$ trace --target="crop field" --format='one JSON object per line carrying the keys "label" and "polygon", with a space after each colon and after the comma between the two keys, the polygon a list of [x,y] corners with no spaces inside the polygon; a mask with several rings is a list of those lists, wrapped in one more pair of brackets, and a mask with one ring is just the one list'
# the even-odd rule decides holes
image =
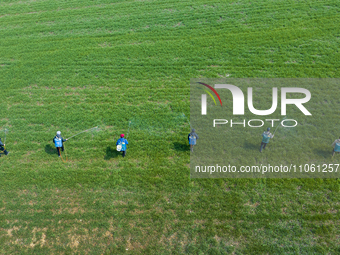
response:
{"label": "crop field", "polygon": [[[0,1],[0,136],[11,154],[0,157],[0,254],[335,254],[340,253],[340,180],[331,179],[190,179],[190,152],[187,136],[190,131],[190,78],[339,78],[340,6],[337,0],[319,1],[228,1],[180,1],[116,0],[81,1],[23,0],[25,1]],[[340,93],[338,89],[322,101],[323,88],[314,88],[313,110],[321,116],[316,125],[302,128],[303,133],[293,133],[294,138],[282,144],[289,147],[287,154],[294,155],[293,148],[310,153],[304,159],[310,162],[314,160],[340,163],[340,154],[331,159],[331,143],[340,136],[336,109],[339,109]],[[233,160],[250,164],[258,156],[259,134],[243,146],[237,145],[235,155],[244,148],[247,154]],[[66,142],[62,160],[58,156],[52,140],[58,130],[66,138],[93,127],[97,128],[74,137]],[[116,141],[121,133],[128,134],[129,143],[125,159],[116,150]],[[283,153],[273,142],[266,156],[281,163]],[[324,131],[325,140],[307,140],[309,131],[313,137]]]}

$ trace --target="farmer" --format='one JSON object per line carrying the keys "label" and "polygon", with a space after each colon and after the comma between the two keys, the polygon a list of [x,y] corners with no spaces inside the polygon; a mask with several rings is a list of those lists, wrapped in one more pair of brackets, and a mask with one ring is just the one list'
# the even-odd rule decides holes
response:
{"label": "farmer", "polygon": [[190,149],[193,153],[193,146],[196,145],[196,140],[199,139],[198,135],[196,134],[195,129],[192,129],[191,133],[189,133],[188,138],[189,143],[190,147]]}
{"label": "farmer", "polygon": [[[5,148],[5,144],[2,143],[1,138],[0,139],[0,151],[2,151],[4,155],[8,155],[9,153]],[[2,154],[1,152],[0,156],[1,158],[1,154]]]}
{"label": "farmer", "polygon": [[117,151],[121,151],[123,152],[122,155],[124,158],[126,154],[126,147],[127,149],[126,144],[127,146],[128,142],[124,137],[124,134],[121,134],[120,136],[121,138],[117,140],[116,147],[117,145]]}
{"label": "farmer", "polygon": [[54,143],[58,153],[59,158],[60,156],[60,147],[62,152],[63,150],[64,152],[64,148],[63,143],[68,140],[67,139],[63,139],[61,136],[61,132],[59,131],[57,131],[57,133],[55,137],[53,139],[53,143]]}
{"label": "farmer", "polygon": [[337,138],[333,143],[332,145],[333,149],[332,156],[334,156],[335,152],[340,153],[340,136],[338,140]]}
{"label": "farmer", "polygon": [[263,139],[262,140],[260,150],[261,153],[263,148],[264,150],[266,146],[269,142],[270,138],[272,138],[275,136],[270,133],[270,128],[267,128],[267,131],[264,131],[262,134]]}

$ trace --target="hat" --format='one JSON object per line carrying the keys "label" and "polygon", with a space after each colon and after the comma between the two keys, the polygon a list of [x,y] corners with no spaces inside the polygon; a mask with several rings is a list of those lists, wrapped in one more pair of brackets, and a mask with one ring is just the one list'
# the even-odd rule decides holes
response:
{"label": "hat", "polygon": [[270,128],[268,126],[267,131],[270,131]]}
{"label": "hat", "polygon": [[195,129],[192,129],[192,132],[195,132]]}
{"label": "hat", "polygon": [[123,138],[124,136],[124,134],[121,134],[120,137]]}
{"label": "hat", "polygon": [[61,133],[61,131],[57,131],[57,136],[60,137]]}

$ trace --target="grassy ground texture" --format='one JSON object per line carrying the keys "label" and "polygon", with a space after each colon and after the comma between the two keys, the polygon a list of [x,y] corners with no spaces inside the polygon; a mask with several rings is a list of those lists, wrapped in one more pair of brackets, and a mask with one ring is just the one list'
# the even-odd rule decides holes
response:
{"label": "grassy ground texture", "polygon": [[[0,254],[7,254],[236,254],[316,254],[339,253],[340,183],[334,179],[233,179],[197,180],[189,178],[189,150],[187,140],[189,126],[185,116],[189,116],[189,78],[252,77],[339,77],[339,5],[338,1],[143,1],[38,1],[0,1],[0,70],[1,98],[0,127],[8,129],[6,144],[11,155],[0,158]],[[52,141],[56,131],[60,129],[64,138],[98,125],[98,130],[76,136],[65,143],[68,160],[65,164],[57,156]],[[129,131],[127,156],[123,159],[115,150],[115,141],[121,133]]]}

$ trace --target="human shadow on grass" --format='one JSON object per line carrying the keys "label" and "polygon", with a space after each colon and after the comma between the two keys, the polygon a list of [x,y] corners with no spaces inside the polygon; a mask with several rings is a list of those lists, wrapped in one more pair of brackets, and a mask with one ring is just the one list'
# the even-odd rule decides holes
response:
{"label": "human shadow on grass", "polygon": [[173,145],[174,145],[174,149],[177,151],[188,151],[190,150],[190,146],[189,145],[184,143],[174,142]]}
{"label": "human shadow on grass", "polygon": [[104,160],[111,160],[109,159],[114,158],[122,155],[122,152],[120,152],[115,149],[114,149],[109,146],[108,146],[106,150],[106,155],[104,156]]}
{"label": "human shadow on grass", "polygon": [[[332,156],[332,149],[328,150],[316,149],[314,149],[314,153],[318,155],[323,157],[324,158],[331,158]],[[337,155],[336,153],[335,155]]]}
{"label": "human shadow on grass", "polygon": [[244,148],[247,150],[257,150],[259,151],[260,149],[260,145],[262,144],[256,143],[251,143],[247,141],[245,141],[244,144]]}
{"label": "human shadow on grass", "polygon": [[56,148],[51,146],[50,144],[49,144],[45,146],[45,151],[46,153],[51,155],[56,154],[57,154]]}

